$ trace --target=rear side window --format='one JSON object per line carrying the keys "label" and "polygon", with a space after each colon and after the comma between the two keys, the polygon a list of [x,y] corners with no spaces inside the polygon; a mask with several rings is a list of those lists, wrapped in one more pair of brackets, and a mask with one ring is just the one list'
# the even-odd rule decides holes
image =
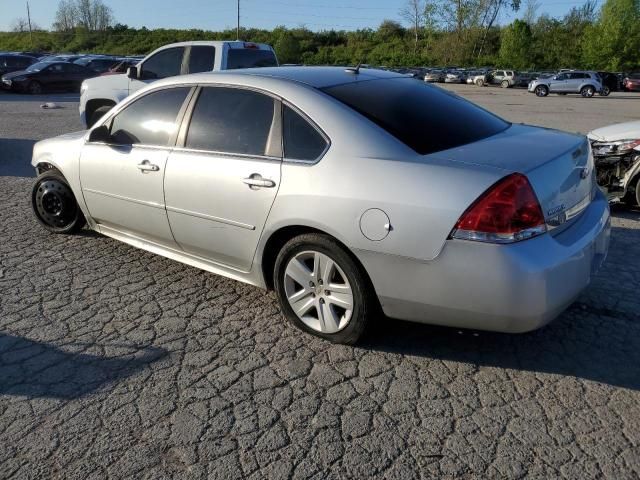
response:
{"label": "rear side window", "polygon": [[380,80],[362,81],[324,88],[323,91],[362,114],[418,153],[424,155],[460,146],[492,136],[508,128],[509,123],[479,107],[443,89],[407,78],[395,78]]}
{"label": "rear side window", "polygon": [[142,68],[142,79],[160,79],[180,74],[184,50],[184,48],[180,47],[178,48],[172,48],[160,51],[143,63]]}
{"label": "rear side window", "polygon": [[325,139],[315,127],[293,109],[285,105],[283,111],[283,133],[284,155],[286,159],[313,161],[319,158],[325,150],[328,144]]}
{"label": "rear side window", "polygon": [[219,87],[204,87],[195,106],[188,131],[185,146],[193,149],[261,156],[265,155],[274,117],[274,99],[263,94],[249,90]]}
{"label": "rear side window", "polygon": [[111,127],[112,141],[117,144],[126,145],[138,144],[156,146],[166,146],[177,129],[176,118],[191,87],[182,87],[162,90],[148,94],[128,106],[114,118]]}
{"label": "rear side window", "polygon": [[276,57],[272,50],[267,50],[236,48],[231,48],[228,50],[227,65],[226,69],[234,69],[278,66]]}
{"label": "rear side window", "polygon": [[189,66],[189,73],[195,73],[212,71],[214,67],[215,53],[215,48],[208,46],[192,46],[190,51]]}

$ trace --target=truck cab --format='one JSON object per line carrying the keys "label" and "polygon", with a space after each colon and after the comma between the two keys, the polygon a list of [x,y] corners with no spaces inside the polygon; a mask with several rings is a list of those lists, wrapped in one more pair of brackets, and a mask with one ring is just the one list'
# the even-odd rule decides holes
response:
{"label": "truck cab", "polygon": [[82,83],[79,110],[81,121],[88,129],[115,105],[126,97],[147,85],[162,78],[199,72],[246,68],[279,66],[274,49],[270,45],[240,41],[191,41],[171,44],[158,48],[134,66],[129,68],[126,74],[105,76],[90,79]]}

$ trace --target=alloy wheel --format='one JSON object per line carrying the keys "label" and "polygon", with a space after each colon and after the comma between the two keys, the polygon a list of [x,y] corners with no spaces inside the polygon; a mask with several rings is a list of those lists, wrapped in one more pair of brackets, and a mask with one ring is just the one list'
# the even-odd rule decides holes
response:
{"label": "alloy wheel", "polygon": [[353,313],[354,301],[352,288],[342,268],[331,258],[327,255],[316,251],[308,250],[296,254],[286,265],[284,277],[284,286],[286,298],[293,311],[302,322],[310,328],[321,333],[329,334],[338,332],[347,326]]}

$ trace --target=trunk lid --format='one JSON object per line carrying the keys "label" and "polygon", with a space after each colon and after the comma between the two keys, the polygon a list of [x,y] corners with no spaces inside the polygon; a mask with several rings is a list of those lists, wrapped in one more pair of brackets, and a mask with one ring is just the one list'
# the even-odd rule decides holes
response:
{"label": "trunk lid", "polygon": [[555,226],[565,223],[577,215],[589,205],[595,181],[594,164],[589,143],[584,136],[536,127],[514,125],[503,132],[483,140],[435,154],[434,155],[451,161],[488,166],[503,170],[505,175],[515,172],[523,173],[527,176],[540,202],[545,218],[550,225]]}

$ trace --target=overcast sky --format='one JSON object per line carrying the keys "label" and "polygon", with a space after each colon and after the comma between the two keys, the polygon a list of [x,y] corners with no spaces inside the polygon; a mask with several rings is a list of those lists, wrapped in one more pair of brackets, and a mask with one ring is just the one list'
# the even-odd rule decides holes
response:
{"label": "overcast sky", "polygon": [[[241,0],[241,25],[249,27],[270,28],[279,25],[294,27],[304,25],[313,30],[333,29],[352,29],[368,27],[376,28],[384,18],[399,20],[398,12],[405,0]],[[236,26],[236,0],[104,0],[113,10],[116,21],[135,27],[197,28],[215,31]],[[29,0],[32,21],[44,28],[50,28],[53,23],[58,0]],[[14,20],[19,17],[26,17],[26,0],[0,0],[0,30],[9,30]],[[563,16],[571,7],[583,4],[585,0],[540,0],[541,7],[539,13],[547,13],[553,16]],[[515,14],[502,19],[503,23],[519,15]]]}

